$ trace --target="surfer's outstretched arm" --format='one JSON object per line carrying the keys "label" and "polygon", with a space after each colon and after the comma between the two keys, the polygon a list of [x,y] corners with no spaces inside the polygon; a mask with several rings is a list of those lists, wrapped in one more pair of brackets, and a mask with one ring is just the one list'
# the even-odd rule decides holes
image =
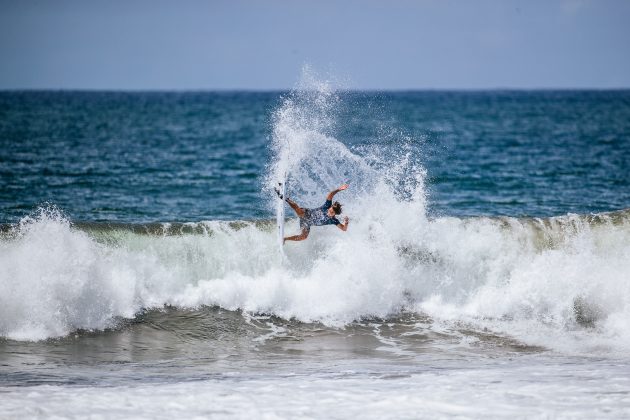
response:
{"label": "surfer's outstretched arm", "polygon": [[345,190],[348,188],[348,184],[344,184],[339,187],[339,188],[328,193],[327,197],[325,198],[328,200],[332,200],[335,194],[343,190]]}
{"label": "surfer's outstretched arm", "polygon": [[338,224],[337,227],[343,231],[347,231],[348,226],[349,222],[349,218],[347,217],[345,217],[344,220],[344,224]]}

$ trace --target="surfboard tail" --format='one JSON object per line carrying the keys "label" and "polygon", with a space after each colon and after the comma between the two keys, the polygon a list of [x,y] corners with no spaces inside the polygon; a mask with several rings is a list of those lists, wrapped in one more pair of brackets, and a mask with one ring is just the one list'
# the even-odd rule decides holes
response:
{"label": "surfboard tail", "polygon": [[279,187],[278,189],[277,187],[273,188],[277,195],[280,200],[284,200],[284,195],[279,188],[280,188],[282,188],[283,184],[284,183],[278,183]]}

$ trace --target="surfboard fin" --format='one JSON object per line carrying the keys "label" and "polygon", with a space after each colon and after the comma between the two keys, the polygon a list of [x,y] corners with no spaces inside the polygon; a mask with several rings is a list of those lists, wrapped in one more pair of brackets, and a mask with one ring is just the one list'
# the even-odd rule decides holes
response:
{"label": "surfboard fin", "polygon": [[[275,191],[279,198],[279,199],[284,200],[284,198],[279,189],[278,188],[274,188],[274,192]],[[279,185],[281,186],[280,182]]]}

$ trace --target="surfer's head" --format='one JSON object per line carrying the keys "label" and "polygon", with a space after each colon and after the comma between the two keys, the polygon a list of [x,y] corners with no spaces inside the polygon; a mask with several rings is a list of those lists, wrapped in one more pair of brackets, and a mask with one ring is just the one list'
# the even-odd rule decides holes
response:
{"label": "surfer's head", "polygon": [[335,201],[329,209],[328,207],[327,213],[329,217],[333,217],[342,213],[342,205],[337,201]]}

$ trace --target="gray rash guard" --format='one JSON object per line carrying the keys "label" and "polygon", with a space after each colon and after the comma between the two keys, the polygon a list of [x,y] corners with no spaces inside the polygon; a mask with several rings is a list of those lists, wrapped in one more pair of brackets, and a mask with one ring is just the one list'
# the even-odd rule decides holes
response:
{"label": "gray rash guard", "polygon": [[332,205],[332,200],[326,200],[323,206],[318,208],[310,209],[305,209],[305,213],[304,217],[300,218],[300,228],[310,230],[310,226],[336,225],[340,225],[340,221],[335,217],[328,217],[327,211]]}

